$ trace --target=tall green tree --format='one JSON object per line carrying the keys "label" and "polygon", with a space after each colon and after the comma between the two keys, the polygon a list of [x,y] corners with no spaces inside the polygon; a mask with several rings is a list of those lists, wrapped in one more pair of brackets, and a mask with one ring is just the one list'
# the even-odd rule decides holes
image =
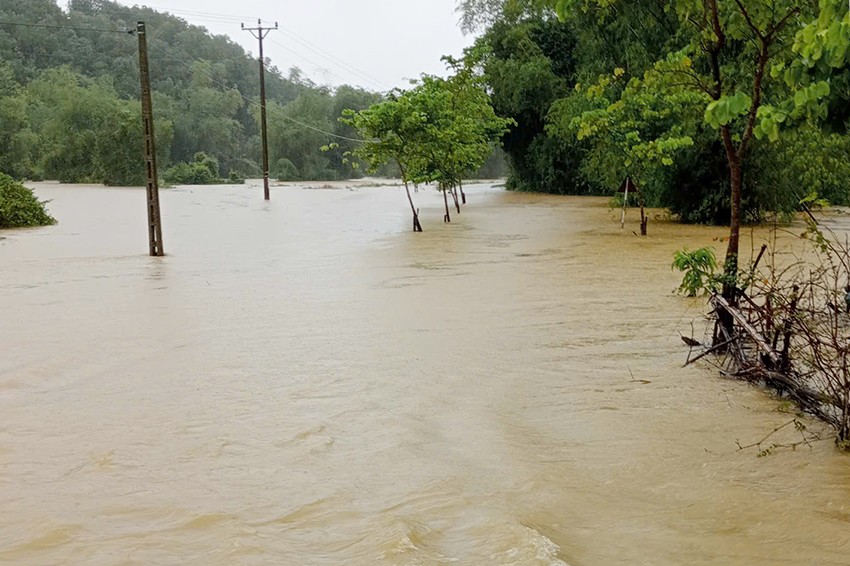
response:
{"label": "tall green tree", "polygon": [[[664,97],[688,92],[703,98],[705,122],[714,129],[722,142],[729,170],[731,211],[730,234],[726,254],[725,268],[728,283],[724,291],[727,298],[734,299],[740,237],[742,192],[745,163],[755,132],[763,102],[776,80],[771,78],[770,67],[793,42],[796,21],[812,12],[810,3],[800,0],[669,0],[663,4],[668,12],[676,17],[677,49],[655,63],[650,74],[641,81],[637,88]],[[561,18],[569,18],[574,14],[589,11],[608,11],[623,8],[626,0],[552,0]],[[656,133],[655,141],[678,136],[668,129]]]}
{"label": "tall green tree", "polygon": [[412,214],[413,232],[423,232],[419,216],[419,211],[414,202],[410,190],[410,184],[421,178],[422,158],[420,150],[417,144],[424,127],[424,115],[419,112],[409,92],[396,90],[390,93],[386,100],[360,111],[350,109],[344,110],[341,122],[353,128],[365,141],[351,152],[351,156],[363,161],[370,173],[379,171],[388,162],[394,163],[398,168]]}
{"label": "tall green tree", "polygon": [[413,231],[421,231],[421,224],[409,190],[409,183],[437,183],[443,193],[446,213],[443,220],[451,221],[447,194],[452,193],[458,208],[457,195],[453,190],[462,180],[464,175],[481,167],[491,153],[494,145],[505,132],[510,121],[497,116],[490,104],[481,79],[459,61],[447,60],[455,72],[447,79],[425,75],[408,90],[391,92],[387,100],[360,112],[347,111],[343,122],[354,127],[365,140],[352,154],[365,161],[373,172],[388,161],[394,161],[399,167],[413,215]]}

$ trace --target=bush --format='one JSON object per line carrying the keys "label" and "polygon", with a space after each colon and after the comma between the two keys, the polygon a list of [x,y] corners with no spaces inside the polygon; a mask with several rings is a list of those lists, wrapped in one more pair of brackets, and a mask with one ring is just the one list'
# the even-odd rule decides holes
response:
{"label": "bush", "polygon": [[280,181],[291,181],[300,179],[300,174],[296,166],[295,166],[290,159],[282,158],[277,161],[271,173],[273,177]]}
{"label": "bush", "polygon": [[219,175],[219,165],[217,159],[202,152],[195,154],[193,162],[189,163],[179,163],[166,170],[163,175],[163,180],[170,185],[193,185],[216,184],[223,182]]}
{"label": "bush", "polygon": [[46,212],[44,202],[39,201],[31,191],[5,174],[0,173],[0,228],[9,228],[30,227],[52,225],[57,221]]}

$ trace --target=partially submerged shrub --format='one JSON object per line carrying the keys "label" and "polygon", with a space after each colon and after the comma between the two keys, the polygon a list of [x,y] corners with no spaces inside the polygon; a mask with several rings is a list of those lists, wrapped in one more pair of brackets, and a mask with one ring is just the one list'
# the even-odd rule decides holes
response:
{"label": "partially submerged shrub", "polygon": [[219,164],[216,158],[208,155],[202,152],[198,152],[191,163],[179,163],[166,170],[163,175],[163,180],[170,185],[193,185],[218,184],[223,181],[219,176]]}
{"label": "partially submerged shrub", "polygon": [[45,203],[38,200],[32,191],[5,174],[0,173],[0,228],[13,228],[43,226],[54,224],[56,220],[49,215],[45,208]]}

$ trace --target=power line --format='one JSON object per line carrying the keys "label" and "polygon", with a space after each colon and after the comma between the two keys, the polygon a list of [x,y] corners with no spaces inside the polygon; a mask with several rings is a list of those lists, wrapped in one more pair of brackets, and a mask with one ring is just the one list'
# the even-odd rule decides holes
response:
{"label": "power line", "polygon": [[[179,59],[172,59],[166,51],[155,46],[150,46],[153,50],[161,53],[166,56],[170,60],[179,63],[194,72],[199,72],[205,76],[210,82],[226,90],[234,90],[243,100],[249,104],[255,103],[255,101],[246,96],[240,91],[232,86],[217,80],[208,72],[200,68],[193,67],[184,61]],[[359,143],[364,143],[363,139],[353,138],[325,131],[315,126],[300,121],[285,115],[281,115],[282,118],[300,126],[328,136],[337,139]],[[196,59],[195,62],[203,62],[202,60]]]}
{"label": "power line", "polygon": [[[330,62],[341,70],[366,83],[376,87],[380,90],[393,88],[390,85],[376,78],[354,65],[347,62],[298,34],[294,31],[281,25],[279,29],[305,48]],[[219,24],[230,23],[240,23],[247,20],[254,20],[258,18],[210,12],[176,9],[160,6],[161,7],[148,6],[170,12],[174,14],[181,14],[193,19],[206,21]],[[324,65],[312,61],[298,52],[273,40],[268,40],[294,54],[309,63],[315,65],[320,69],[327,70]],[[336,73],[328,71],[328,73],[344,82],[348,82],[345,78]]]}
{"label": "power line", "polygon": [[136,33],[135,30],[130,30],[126,29],[122,30],[111,29],[85,28],[78,27],[57,25],[16,22],[10,22],[0,21],[0,25],[17,26],[39,28],[55,29],[81,31],[86,31],[106,33],[119,33],[132,35]]}
{"label": "power line", "polygon": [[290,52],[309,64],[315,65],[319,70],[339,79],[343,82],[347,82],[347,79],[328,69],[319,63],[306,57],[282,43],[272,39],[269,39],[270,42],[285,50]]}
{"label": "power line", "polygon": [[[17,22],[8,22],[0,21],[0,25],[18,26],[42,28],[55,29],[62,29],[78,31],[87,31],[107,33],[118,33],[131,35],[135,35],[135,30],[122,30],[91,28],[85,28],[45,24],[36,24]],[[297,125],[328,136],[337,139],[359,143],[364,143],[364,140],[349,137],[325,131],[315,126],[310,125],[285,115],[280,116]],[[215,79],[211,74],[202,71],[210,81],[210,82],[230,91],[233,88]],[[193,71],[198,71],[198,69],[192,67],[184,61],[179,59],[173,59],[169,59],[181,64]],[[255,103],[237,89],[237,92],[243,100],[250,104]],[[151,46],[154,51],[158,51],[163,54],[168,55],[165,51],[160,49],[155,46]],[[200,59],[195,62],[202,62]]]}
{"label": "power line", "polygon": [[176,9],[160,6],[145,6],[154,10],[164,10],[176,14],[182,14],[194,18],[199,19],[224,20],[238,23],[247,19],[257,19],[256,17],[240,16],[210,12]]}
{"label": "power line", "polygon": [[342,67],[348,68],[350,72],[355,73],[369,82],[381,85],[385,87],[391,87],[389,85],[354,66],[335,56],[331,53],[327,51],[285,27],[281,26],[281,30],[303,46],[317,54],[335,62]]}

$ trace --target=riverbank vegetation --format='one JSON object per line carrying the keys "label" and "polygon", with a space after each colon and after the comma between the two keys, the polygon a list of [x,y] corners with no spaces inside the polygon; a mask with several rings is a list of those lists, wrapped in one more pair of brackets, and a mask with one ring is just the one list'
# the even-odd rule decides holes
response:
{"label": "riverbank vegetation", "polygon": [[[847,351],[850,304],[850,264],[846,247],[819,227],[810,207],[818,203],[850,204],[850,13],[845,2],[837,0],[702,1],[549,0],[542,2],[471,0],[463,3],[469,26],[486,25],[488,42],[477,46],[485,74],[520,61],[522,68],[554,75],[551,56],[546,54],[540,33],[553,25],[550,10],[558,12],[558,28],[572,48],[554,100],[534,124],[533,141],[561,142],[577,150],[572,170],[592,187],[611,190],[625,176],[635,179],[652,205],[668,207],[684,221],[729,222],[730,230],[722,265],[708,249],[678,252],[673,267],[686,272],[680,290],[692,296],[704,288],[712,292],[713,332],[699,357],[721,352],[725,374],[770,384],[796,402],[800,408],[832,425],[842,447],[850,441],[850,386]],[[747,270],[739,269],[740,225],[769,213],[789,215],[803,209],[810,223],[805,236],[813,242],[816,255],[779,269],[771,260],[768,272],[758,266],[766,249]],[[516,39],[517,26],[528,30],[518,48],[502,49]],[[504,35],[499,26],[508,18],[516,19]]]}
{"label": "riverbank vegetation", "polygon": [[760,221],[767,212],[793,213],[812,188],[835,204],[850,204],[850,138],[847,134],[850,103],[850,67],[847,62],[850,31],[846,4],[835,0],[817,2],[785,0],[726,2],[679,0],[461,0],[459,7],[465,29],[482,34],[466,55],[484,74],[497,114],[517,122],[503,139],[511,167],[509,188],[570,194],[612,194],[627,175],[634,179],[651,206],[668,208],[684,222],[729,223],[734,214],[743,222]]}
{"label": "riverbank vegetation", "polygon": [[[850,252],[845,239],[820,223],[814,214],[810,214],[798,246],[778,252],[775,237],[770,245],[765,244],[751,265],[737,277],[735,303],[730,303],[719,292],[726,283],[723,271],[717,271],[710,249],[678,254],[673,267],[686,272],[680,292],[692,295],[704,291],[710,294],[713,310],[709,316],[706,335],[701,340],[683,338],[692,348],[687,364],[706,359],[716,365],[723,375],[770,387],[794,406],[792,412],[805,412],[824,422],[833,430],[836,443],[843,450],[850,450],[850,285]],[[763,455],[785,445],[768,443],[767,439],[755,445]],[[795,419],[794,423],[801,435],[801,445],[815,438],[806,433],[801,422]],[[724,322],[727,317],[733,320],[731,327]]]}
{"label": "riverbank vegetation", "polygon": [[33,227],[50,225],[56,222],[48,213],[44,202],[38,200],[30,189],[17,182],[7,175],[0,173],[0,229],[7,228]]}

